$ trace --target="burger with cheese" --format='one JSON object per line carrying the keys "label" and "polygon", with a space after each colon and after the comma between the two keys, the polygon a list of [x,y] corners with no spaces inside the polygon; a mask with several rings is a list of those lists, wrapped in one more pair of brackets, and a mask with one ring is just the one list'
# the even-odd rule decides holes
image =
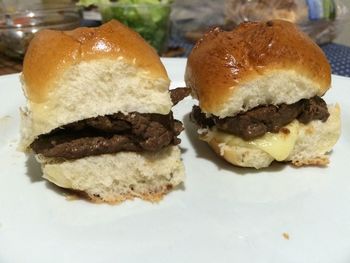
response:
{"label": "burger with cheese", "polygon": [[340,110],[338,105],[329,105],[321,98],[331,86],[331,68],[323,52],[308,36],[303,33],[292,23],[280,20],[265,22],[247,22],[240,25],[232,31],[223,31],[217,28],[210,31],[196,44],[188,58],[185,76],[187,87],[191,88],[193,96],[199,100],[199,106],[193,106],[191,118],[198,126],[199,137],[210,145],[218,155],[236,166],[260,168],[269,166],[273,161],[290,162],[296,166],[309,165],[325,165],[329,162],[327,154],[337,141],[340,135]]}

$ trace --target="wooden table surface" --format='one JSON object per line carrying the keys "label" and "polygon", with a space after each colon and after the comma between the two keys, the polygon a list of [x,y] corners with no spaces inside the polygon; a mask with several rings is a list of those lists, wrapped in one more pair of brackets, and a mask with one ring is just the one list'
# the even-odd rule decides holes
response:
{"label": "wooden table surface", "polygon": [[22,61],[18,59],[11,58],[1,53],[0,54],[0,75],[10,74],[15,73],[21,72],[22,70]]}

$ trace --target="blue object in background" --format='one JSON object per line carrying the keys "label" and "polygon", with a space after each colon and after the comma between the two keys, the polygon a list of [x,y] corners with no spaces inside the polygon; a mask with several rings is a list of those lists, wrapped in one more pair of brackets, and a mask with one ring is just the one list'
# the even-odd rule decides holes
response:
{"label": "blue object in background", "polygon": [[350,47],[338,44],[337,44],[329,43],[331,44],[326,44],[321,46],[321,47],[325,53],[331,65],[332,69],[332,73],[338,75],[343,76],[350,77]]}

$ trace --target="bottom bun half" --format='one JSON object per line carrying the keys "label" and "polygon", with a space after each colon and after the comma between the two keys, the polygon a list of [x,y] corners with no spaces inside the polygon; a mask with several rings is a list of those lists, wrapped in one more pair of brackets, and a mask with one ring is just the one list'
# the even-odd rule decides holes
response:
{"label": "bottom bun half", "polygon": [[250,167],[258,169],[268,167],[273,161],[290,162],[294,165],[298,166],[309,165],[316,165],[323,166],[329,164],[329,158],[327,154],[330,152],[340,136],[341,125],[339,104],[334,106],[328,106],[330,116],[326,122],[318,121],[320,120],[313,121],[306,125],[295,121],[289,125],[285,126],[288,132],[283,134],[282,133],[274,134],[270,133],[256,140],[249,141],[245,141],[233,135],[221,132],[213,129],[201,134],[200,139],[207,142],[216,153],[230,163],[237,166],[244,167]]}
{"label": "bottom bun half", "polygon": [[170,146],[156,153],[149,153],[121,152],[114,154],[107,154],[89,157],[73,160],[67,160],[63,161],[58,159],[46,158],[41,155],[36,155],[37,160],[41,163],[43,172],[43,177],[55,184],[61,187],[78,191],[86,195],[93,201],[99,202],[118,203],[136,197],[150,201],[159,201],[167,192],[184,181],[184,167],[180,157],[180,150],[178,146]]}

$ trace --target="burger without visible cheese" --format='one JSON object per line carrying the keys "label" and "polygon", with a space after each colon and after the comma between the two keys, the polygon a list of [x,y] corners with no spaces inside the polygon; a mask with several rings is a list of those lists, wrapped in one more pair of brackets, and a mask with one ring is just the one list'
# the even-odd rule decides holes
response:
{"label": "burger without visible cheese", "polygon": [[81,28],[64,32],[49,30],[40,31],[31,42],[24,60],[22,79],[24,92],[27,98],[27,106],[22,110],[21,139],[20,147],[25,151],[33,151],[43,170],[43,177],[61,187],[75,190],[84,193],[94,201],[116,202],[135,197],[155,201],[184,180],[184,168],[180,158],[179,140],[177,137],[183,129],[182,123],[174,119],[171,107],[187,95],[180,90],[169,92],[169,78],[157,54],[138,34],[116,21],[112,21],[97,28]]}

